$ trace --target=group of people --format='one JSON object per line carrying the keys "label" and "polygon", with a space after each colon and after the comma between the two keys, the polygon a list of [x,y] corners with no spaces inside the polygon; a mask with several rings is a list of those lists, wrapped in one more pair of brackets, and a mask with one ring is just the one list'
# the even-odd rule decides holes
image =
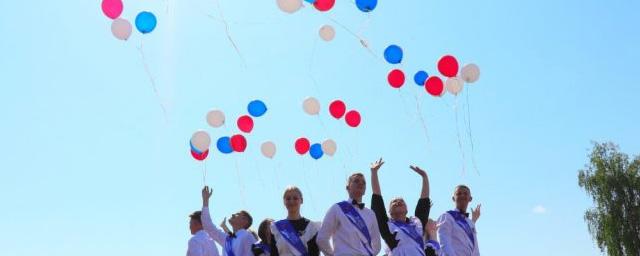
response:
{"label": "group of people", "polygon": [[470,188],[462,184],[455,187],[452,198],[456,208],[442,214],[436,222],[428,218],[432,204],[429,195],[429,180],[426,172],[415,165],[409,167],[422,178],[422,189],[415,210],[414,216],[408,216],[408,208],[403,198],[398,197],[391,199],[387,213],[377,173],[385,162],[381,158],[370,165],[373,194],[371,200],[371,208],[367,208],[362,200],[366,190],[366,181],[363,173],[355,173],[349,176],[346,186],[348,198],[332,205],[321,222],[313,221],[301,216],[301,207],[304,201],[302,191],[294,186],[286,187],[283,196],[283,202],[287,212],[287,217],[281,220],[265,219],[259,225],[257,235],[249,229],[253,222],[252,216],[246,211],[240,211],[232,215],[228,222],[232,229],[228,228],[226,217],[218,227],[212,222],[209,209],[209,200],[213,191],[206,185],[202,190],[203,209],[190,215],[190,228],[192,236],[188,244],[187,256],[219,256],[218,246],[222,247],[222,256],[274,256],[283,255],[306,256],[327,255],[334,256],[369,256],[378,255],[382,249],[382,240],[385,244],[384,255],[405,256],[479,256],[478,242],[475,224],[480,215],[480,205],[472,210],[471,219],[467,210],[472,199]]}

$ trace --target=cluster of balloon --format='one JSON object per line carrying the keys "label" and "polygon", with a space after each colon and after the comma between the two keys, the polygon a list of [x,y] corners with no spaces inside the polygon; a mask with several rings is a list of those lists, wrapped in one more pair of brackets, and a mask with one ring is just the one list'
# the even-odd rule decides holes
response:
{"label": "cluster of balloon", "polygon": [[190,151],[193,158],[199,161],[202,161],[206,159],[209,153],[209,149],[211,141],[209,134],[205,131],[199,130],[192,135],[190,142]]}
{"label": "cluster of balloon", "polygon": [[[249,103],[247,107],[248,115],[242,115],[237,119],[236,123],[239,130],[244,133],[250,134],[254,127],[253,117],[262,117],[267,111],[266,104],[260,100],[254,100]],[[219,151],[224,154],[229,154],[235,152],[244,152],[247,147],[247,141],[245,136],[241,134],[235,134],[230,137],[228,136],[221,136],[216,142],[216,146]],[[212,110],[207,113],[206,119],[209,125],[215,128],[222,126],[225,122],[225,116],[223,112],[219,110]],[[272,158],[275,153],[275,144],[272,153],[266,154],[263,152],[267,157]]]}
{"label": "cluster of balloon", "polygon": [[341,119],[344,115],[345,121],[347,125],[354,128],[359,126],[361,122],[361,117],[360,113],[356,110],[351,110],[347,112],[346,109],[346,105],[343,101],[339,100],[335,100],[330,103],[329,107],[329,111],[332,117],[336,119]]}
{"label": "cluster of balloon", "polygon": [[443,85],[441,78],[433,79],[429,78],[425,84],[427,92],[434,96],[439,96],[443,95],[445,90],[455,96],[457,96],[463,89],[465,83],[472,83],[478,80],[480,74],[479,67],[473,63],[465,65],[459,72],[459,65],[457,59],[451,55],[443,55],[438,61],[437,66],[438,70],[443,76],[447,78]]}
{"label": "cluster of balloon", "polygon": [[[403,58],[403,52],[402,48],[396,45],[389,45],[384,51],[384,58],[388,63],[393,65],[400,64]],[[390,86],[394,88],[398,89],[404,85],[405,81],[405,75],[403,71],[399,69],[392,69],[387,76],[387,80]]]}
{"label": "cluster of balloon", "polygon": [[337,146],[334,140],[328,139],[321,143],[317,143],[311,144],[307,138],[302,137],[295,140],[294,146],[295,150],[299,155],[304,155],[308,153],[313,159],[317,160],[321,158],[325,154],[332,156],[334,155],[337,149]]}
{"label": "cluster of balloon", "polygon": [[[101,6],[103,13],[109,18],[113,20],[112,22],[111,29],[112,33],[117,39],[126,41],[131,36],[132,30],[132,25],[128,20],[120,17],[123,11],[123,4],[122,0],[102,0]],[[155,29],[157,22],[155,15],[150,12],[143,11],[136,16],[135,23],[137,30],[143,34],[151,33]]]}

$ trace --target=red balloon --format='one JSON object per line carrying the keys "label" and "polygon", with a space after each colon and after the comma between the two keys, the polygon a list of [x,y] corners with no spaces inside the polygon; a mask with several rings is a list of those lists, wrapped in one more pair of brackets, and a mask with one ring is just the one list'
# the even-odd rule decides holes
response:
{"label": "red balloon", "polygon": [[295,149],[298,154],[303,155],[307,153],[309,151],[310,147],[310,143],[308,139],[304,138],[298,138],[295,142]]}
{"label": "red balloon", "polygon": [[334,5],[335,4],[335,0],[316,0],[313,4],[316,9],[320,11],[327,11],[331,9]]}
{"label": "red balloon", "polygon": [[202,161],[207,158],[209,151],[210,150],[206,150],[200,154],[196,152],[193,150],[191,150],[191,154],[193,158],[199,161]]}
{"label": "red balloon", "polygon": [[237,135],[233,135],[230,139],[230,143],[232,148],[235,152],[244,152],[247,146],[247,142],[244,136],[239,134],[235,134]]}
{"label": "red balloon", "polygon": [[244,116],[239,117],[237,121],[237,125],[238,127],[242,132],[249,133],[252,131],[254,125],[253,121],[251,117],[247,115],[242,115]]}
{"label": "red balloon", "polygon": [[344,102],[340,100],[335,100],[330,104],[329,109],[330,113],[334,118],[339,119],[343,116],[346,110],[346,106]]}
{"label": "red balloon", "polygon": [[393,69],[388,75],[387,80],[388,78],[388,83],[394,88],[398,88],[402,87],[405,81],[405,77],[404,73],[400,70],[398,69]]}
{"label": "red balloon", "polygon": [[437,96],[437,97],[441,96],[444,91],[444,85],[442,81],[439,77],[435,76],[430,76],[425,83],[425,88],[427,92],[433,96]]}
{"label": "red balloon", "polygon": [[350,110],[352,111],[347,112],[345,118],[347,124],[352,127],[358,127],[361,121],[361,117],[358,111],[354,110]]}
{"label": "red balloon", "polygon": [[442,57],[441,57],[437,64],[439,72],[444,76],[447,77],[454,77],[457,75],[458,71],[459,68],[458,63],[455,57],[450,55],[446,55]]}

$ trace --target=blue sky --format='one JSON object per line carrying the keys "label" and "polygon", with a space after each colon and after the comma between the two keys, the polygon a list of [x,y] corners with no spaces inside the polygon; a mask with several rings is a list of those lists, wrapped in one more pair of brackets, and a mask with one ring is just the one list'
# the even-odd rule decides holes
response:
{"label": "blue sky", "polygon": [[[380,172],[384,196],[404,196],[410,205],[417,200],[420,182],[407,166],[412,163],[426,168],[431,178],[432,219],[453,206],[449,198],[453,187],[461,182],[471,186],[475,202],[484,204],[478,228],[481,251],[485,255],[600,255],[589,235],[582,216],[592,202],[577,185],[577,171],[585,165],[591,141],[614,141],[630,154],[640,153],[636,96],[639,92],[640,77],[635,74],[640,53],[638,2],[627,1],[381,1],[369,17],[348,1],[339,1],[331,12],[323,14],[306,7],[291,16],[279,11],[274,1],[219,1],[242,58],[232,49],[221,22],[208,16],[221,17],[214,0],[125,1],[122,17],[132,20],[142,9],[154,12],[158,18],[157,30],[144,36],[134,31],[128,42],[118,41],[110,33],[110,20],[100,13],[100,1],[0,1],[0,78],[1,153],[0,158],[0,237],[3,255],[183,255],[189,235],[187,214],[200,208],[201,166],[188,155],[188,141],[194,130],[205,129],[215,138],[237,132],[232,120],[246,112],[246,104],[255,98],[265,101],[270,109],[265,116],[257,119],[245,154],[225,155],[213,151],[206,165],[209,172],[207,183],[213,187],[212,214],[217,221],[240,209],[250,210],[257,222],[266,217],[283,218],[286,214],[280,199],[285,184],[298,184],[306,195],[302,215],[319,221],[331,204],[347,197],[343,185],[346,174],[358,170],[368,175],[368,164],[381,156],[388,162]],[[386,73],[394,67],[378,59],[388,44],[402,45],[406,56],[400,68],[410,75],[423,68],[434,74],[436,60],[446,53],[454,54],[462,63],[475,62],[481,67],[482,77],[459,97],[432,98],[409,80],[399,92],[386,85]],[[316,143],[330,137],[338,143],[337,155],[316,160],[294,154],[293,140],[304,135]],[[363,114],[362,126],[353,129],[327,115],[327,103],[338,97]],[[208,128],[203,116],[212,108],[222,109],[229,119],[225,128]],[[307,116],[301,109],[301,101],[312,95],[324,105],[320,117]],[[279,148],[273,161],[260,156],[259,143],[272,139]],[[326,23],[336,27],[336,38],[329,44],[318,39],[317,30]],[[159,90],[159,97],[154,96],[138,47],[142,44],[146,62]],[[372,53],[363,48],[355,37],[331,19],[361,34],[369,43]],[[418,98],[429,136],[423,134],[414,96]],[[163,117],[159,102],[168,107],[167,117]],[[463,162],[458,140],[463,144],[465,158]],[[460,133],[456,133],[456,111]],[[465,130],[469,117],[471,132]]]}

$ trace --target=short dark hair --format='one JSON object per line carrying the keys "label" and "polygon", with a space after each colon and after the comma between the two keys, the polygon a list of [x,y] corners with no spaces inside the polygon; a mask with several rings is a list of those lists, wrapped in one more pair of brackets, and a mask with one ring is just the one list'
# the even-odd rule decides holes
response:
{"label": "short dark hair", "polygon": [[249,229],[247,228],[251,227],[253,221],[252,216],[249,214],[250,213],[244,210],[242,210],[238,212],[243,215],[247,218],[248,222],[247,227],[244,229]]}
{"label": "short dark hair", "polygon": [[196,211],[194,212],[190,215],[189,216],[191,220],[196,220],[198,223],[202,224],[201,217],[202,212],[200,211]]}
{"label": "short dark hair", "polygon": [[349,185],[351,181],[357,177],[361,177],[361,178],[365,179],[364,174],[363,174],[359,172],[358,173],[354,173],[349,176],[347,182],[347,186]]}

